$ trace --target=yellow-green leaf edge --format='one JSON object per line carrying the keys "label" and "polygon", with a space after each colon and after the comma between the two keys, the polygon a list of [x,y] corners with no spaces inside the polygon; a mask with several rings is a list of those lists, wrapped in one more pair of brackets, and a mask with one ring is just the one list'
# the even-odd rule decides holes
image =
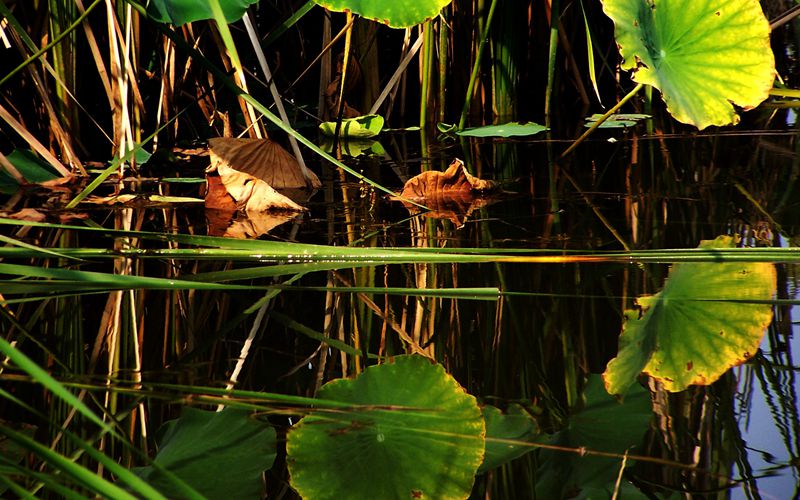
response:
{"label": "yellow-green leaf edge", "polygon": [[[667,391],[679,392],[692,385],[709,385],[718,379],[730,368],[746,361],[755,353],[772,318],[772,306],[767,301],[772,299],[776,289],[776,269],[772,263],[677,263],[672,269],[663,290],[657,294],[639,298],[637,302],[642,310],[627,310],[617,356],[609,362],[603,376],[609,394],[623,394],[641,372],[659,380]],[[714,240],[701,242],[700,248],[724,248],[733,246],[734,240],[729,236],[721,236]],[[680,316],[687,316],[686,328],[674,328],[674,321],[670,322],[669,314],[675,315],[676,309]]]}
{"label": "yellow-green leaf edge", "polygon": [[327,9],[339,12],[352,12],[366,18],[380,22],[394,28],[404,28],[414,26],[437,16],[442,9],[453,0],[313,0],[319,5]]}
{"label": "yellow-green leaf edge", "polygon": [[701,129],[738,123],[739,117],[731,102],[746,110],[757,106],[766,99],[774,81],[775,63],[770,44],[770,27],[757,0],[603,0],[603,10],[615,23],[615,35],[623,60],[621,68],[634,71],[633,78],[636,82],[650,85],[659,89],[670,113],[678,120]]}

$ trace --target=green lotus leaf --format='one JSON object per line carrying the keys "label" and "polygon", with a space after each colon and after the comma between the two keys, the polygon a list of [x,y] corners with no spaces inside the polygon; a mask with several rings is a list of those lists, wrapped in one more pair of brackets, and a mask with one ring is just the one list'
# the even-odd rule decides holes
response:
{"label": "green lotus leaf", "polygon": [[[640,445],[648,428],[652,416],[650,392],[638,386],[629,393],[622,402],[606,393],[600,375],[590,375],[584,394],[585,402],[583,409],[570,417],[567,427],[554,435],[550,441],[551,444],[572,449],[583,448],[587,450],[622,454],[628,451],[635,453],[635,446]],[[583,455],[543,449],[539,455],[542,465],[537,473],[538,481],[536,487],[537,498],[573,498],[579,490],[581,498],[611,498],[621,463],[621,458],[600,457],[589,454]],[[628,461],[628,465],[632,465],[634,461]]]}
{"label": "green lotus leaf", "polygon": [[633,78],[636,82],[651,85],[659,89],[670,113],[679,121],[694,125],[701,129],[713,125],[737,124],[739,119],[731,103],[746,109],[755,107],[767,98],[775,73],[774,57],[770,47],[770,27],[757,0],[603,0],[604,12],[615,22],[615,35],[623,60],[622,68],[634,71]]}
{"label": "green lotus leaf", "polygon": [[[159,451],[154,460],[158,464],[182,480],[205,497],[212,499],[259,498],[263,495],[262,473],[271,467],[276,455],[276,434],[274,428],[266,422],[253,418],[250,411],[228,408],[220,412],[207,411],[186,407],[179,418],[166,423],[160,430]],[[137,474],[170,498],[178,498],[179,492],[171,481],[152,466],[133,469]]]}
{"label": "green lotus leaf", "polygon": [[[477,473],[482,473],[499,466],[534,450],[532,446],[525,446],[524,442],[539,442],[543,440],[538,424],[534,418],[518,404],[511,404],[505,413],[492,405],[485,405],[482,410],[486,425],[486,432],[485,455],[484,460]],[[511,443],[507,441],[519,441],[519,444]]]}
{"label": "green lotus leaf", "polygon": [[413,26],[421,23],[438,15],[442,8],[451,3],[452,0],[322,0],[313,0],[319,5],[327,9],[340,12],[350,11],[366,18],[381,22],[393,28],[404,28]]}
{"label": "green lotus leaf", "polygon": [[[147,7],[147,13],[153,19],[159,22],[172,24],[178,26],[191,22],[215,18],[208,1],[192,0],[151,0]],[[218,0],[226,19],[230,24],[242,18],[248,6],[256,3],[260,0]]]}
{"label": "green lotus leaf", "polygon": [[[600,124],[598,128],[625,128],[634,126],[641,121],[651,118],[651,115],[643,114],[615,114],[610,116],[607,120]],[[604,115],[600,114],[594,114],[586,118],[585,128],[591,127]]]}
{"label": "green lotus leaf", "polygon": [[[366,115],[358,117],[341,120],[340,137],[364,139],[373,137],[379,134],[383,127],[384,123],[384,119],[379,115]],[[331,137],[335,136],[336,122],[324,122],[319,125],[320,132],[324,135]]]}
{"label": "green lotus leaf", "polygon": [[289,432],[287,440],[287,461],[292,485],[304,499],[364,499],[395,498],[454,499],[468,498],[476,472],[483,459],[485,425],[476,401],[440,366],[421,356],[395,356],[394,361],[370,367],[355,379],[339,379],[324,385],[317,394],[319,398],[353,404],[353,410],[332,412],[318,410],[306,416]]}
{"label": "green lotus leaf", "polygon": [[[767,263],[679,263],[672,268],[662,291],[655,295],[638,298],[640,309],[625,311],[625,321],[619,343],[618,355],[608,363],[604,376],[608,393],[622,394],[636,379],[641,371],[661,381],[667,391],[680,391],[691,385],[708,385],[715,381],[731,367],[742,363],[756,352],[766,329],[772,319],[772,306],[767,301],[771,300],[776,290],[776,273],[774,265]],[[732,247],[734,243],[733,237],[721,236],[714,240],[701,242],[700,248],[710,249]]]}
{"label": "green lotus leaf", "polygon": [[527,123],[509,122],[509,123],[472,128],[456,132],[457,135],[475,137],[501,137],[524,136],[534,135],[547,130],[547,127],[534,123]]}

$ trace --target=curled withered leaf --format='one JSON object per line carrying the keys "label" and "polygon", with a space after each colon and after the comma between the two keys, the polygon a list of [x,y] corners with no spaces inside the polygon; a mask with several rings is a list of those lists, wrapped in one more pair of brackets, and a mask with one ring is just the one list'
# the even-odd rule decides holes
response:
{"label": "curled withered leaf", "polygon": [[457,196],[463,200],[465,195],[478,196],[498,189],[497,183],[477,178],[469,173],[461,160],[455,159],[444,172],[436,171],[428,171],[420,174],[407,181],[400,195],[401,197],[424,204],[432,198],[450,197]]}
{"label": "curled withered leaf", "polygon": [[226,167],[231,170],[247,174],[266,183],[273,188],[277,189],[292,188],[320,187],[321,183],[316,175],[306,168],[302,167],[294,157],[278,144],[267,139],[231,138],[220,137],[209,140],[209,148],[211,160],[210,171],[217,170],[222,166]]}
{"label": "curled withered leaf", "polygon": [[249,174],[239,172],[224,165],[219,165],[216,174],[210,172],[207,176],[207,190],[205,200],[206,209],[240,210],[247,212],[284,211],[298,212],[307,210],[275,190],[269,184]]}
{"label": "curled withered leaf", "polygon": [[[451,221],[457,226],[462,226],[471,213],[475,210],[486,206],[492,202],[490,196],[499,190],[498,184],[494,182],[480,179],[468,173],[462,161],[455,159],[445,172],[431,171],[424,172],[407,181],[400,195],[404,199],[420,203],[431,210],[423,216],[439,219],[447,219]],[[413,213],[418,212],[420,207],[404,202],[403,204]]]}

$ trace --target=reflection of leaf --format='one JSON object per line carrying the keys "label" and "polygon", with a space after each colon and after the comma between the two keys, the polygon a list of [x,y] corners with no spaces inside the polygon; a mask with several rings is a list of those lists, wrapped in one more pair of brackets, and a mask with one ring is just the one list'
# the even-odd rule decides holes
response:
{"label": "reflection of leaf", "polygon": [[341,379],[330,382],[321,388],[317,396],[323,399],[368,406],[343,413],[315,412],[305,417],[289,432],[287,445],[288,463],[292,486],[305,498],[323,499],[360,498],[390,499],[395,498],[457,499],[469,496],[476,471],[482,460],[484,451],[484,422],[476,402],[443,368],[423,356],[395,356],[394,361],[370,367],[355,379]]}
{"label": "reflection of leaf", "polygon": [[[534,135],[548,129],[547,127],[534,123],[525,123],[512,122],[503,124],[485,126],[474,128],[470,128],[460,131],[454,132],[460,136],[483,137],[505,137]],[[451,130],[439,128],[444,134]]]}
{"label": "reflection of leaf", "polygon": [[[340,140],[341,154],[352,157],[357,157],[363,155],[374,155],[381,156],[385,155],[385,151],[380,142],[372,139],[344,139]],[[333,153],[333,142],[331,138],[323,138],[319,146],[328,153]]]}
{"label": "reflection of leaf", "polygon": [[493,438],[526,442],[537,442],[542,441],[539,427],[535,419],[518,404],[511,404],[505,413],[492,405],[485,405],[482,410],[486,425],[486,440],[484,461],[477,472],[482,473],[499,466],[534,450],[533,447],[502,442],[493,441]]}
{"label": "reflection of leaf", "polygon": [[[600,451],[620,454],[641,443],[652,416],[649,392],[637,385],[626,397],[623,404],[605,393],[600,375],[591,375],[585,390],[585,406],[581,411],[570,417],[568,427],[554,435],[551,444],[574,449],[582,447],[589,451]],[[543,464],[538,473],[537,498],[571,498],[580,490],[583,498],[589,497],[589,492],[604,492],[599,498],[610,498],[622,458],[607,458],[543,449],[539,455]]]}
{"label": "reflection of leaf", "polygon": [[[359,138],[363,139],[373,137],[379,134],[383,127],[384,123],[383,117],[379,115],[366,115],[358,117],[343,119],[340,128],[340,137]],[[319,125],[320,132],[324,135],[332,137],[335,136],[336,122],[324,122]]]}
{"label": "reflection of leaf", "polygon": [[[209,2],[193,0],[151,0],[148,5],[147,12],[150,17],[162,23],[170,23],[177,26],[191,22],[214,18]],[[244,14],[248,6],[258,2],[258,0],[219,0],[219,4],[228,22],[238,21]]]}
{"label": "reflection of leaf", "polygon": [[394,0],[390,1],[384,0],[313,0],[318,4],[327,9],[340,12],[350,11],[363,17],[384,23],[393,28],[401,28],[410,27],[423,22],[436,16],[443,7],[450,4],[452,0]]}
{"label": "reflection of leaf", "polygon": [[12,219],[35,222],[42,222],[50,220],[63,224],[80,220],[84,220],[88,218],[88,214],[82,213],[58,211],[52,212],[45,212],[40,209],[24,208],[18,211],[10,213],[4,212],[0,212],[0,217],[6,217]]}
{"label": "reflection of leaf", "polygon": [[185,205],[197,203],[204,203],[203,199],[188,197],[169,196],[150,194],[119,194],[121,195],[98,196],[89,196],[80,202],[83,204],[104,205],[108,206],[121,205],[144,207],[149,207],[171,205]]}
{"label": "reflection of leaf", "polygon": [[774,58],[770,45],[770,28],[758,1],[751,0],[602,0],[604,11],[615,22],[615,36],[624,60],[621,68],[634,71],[633,79],[637,82],[654,86],[660,90],[670,112],[677,120],[694,125],[701,129],[711,125],[726,125],[739,121],[731,102],[745,109],[757,106],[767,97],[775,75]]}
{"label": "reflection of leaf", "polygon": [[208,224],[207,235],[212,236],[221,236],[239,239],[254,239],[266,234],[274,228],[298,217],[295,213],[273,212],[267,212],[245,213],[235,210],[210,209],[205,211]]}
{"label": "reflection of leaf", "polygon": [[[625,312],[625,322],[619,344],[618,356],[608,364],[604,376],[609,393],[621,394],[632,384],[641,371],[661,381],[667,391],[680,391],[691,385],[706,385],[714,382],[731,367],[742,363],[756,352],[764,333],[772,318],[772,308],[770,304],[746,302],[770,301],[776,289],[776,273],[774,265],[767,263],[678,263],[672,269],[662,291],[653,296],[642,297],[637,300],[643,311],[631,310]],[[732,247],[734,243],[733,237],[721,236],[714,240],[701,242],[700,248],[710,249]]]}
{"label": "reflection of leaf", "polygon": [[307,169],[305,173],[295,158],[278,144],[266,139],[213,138],[208,141],[211,160],[210,171],[217,170],[224,178],[231,170],[249,175],[266,183],[274,189],[299,188],[311,187],[316,189],[322,185],[314,173]]}
{"label": "reflection of leaf", "polygon": [[[483,196],[498,190],[498,185],[492,181],[482,180],[468,173],[462,161],[455,159],[445,172],[435,171],[424,172],[407,181],[400,195],[403,198],[423,204],[432,210],[424,216],[442,219],[449,219],[458,226],[463,225],[464,221],[473,211],[489,204],[492,200]],[[418,212],[418,207],[410,204],[403,203],[413,213]]]}
{"label": "reflection of leaf", "polygon": [[[211,499],[262,498],[262,473],[271,467],[276,455],[276,431],[267,423],[253,418],[249,411],[227,408],[220,412],[207,411],[186,407],[179,419],[167,422],[161,430],[163,436],[159,441],[159,450],[154,461],[206,497]],[[136,473],[169,497],[176,498],[177,492],[172,482],[152,466],[134,469]]]}
{"label": "reflection of leaf", "polygon": [[[624,128],[631,127],[637,124],[639,122],[651,118],[651,115],[641,114],[613,114],[597,128]],[[594,114],[586,118],[585,127],[591,127],[604,115],[598,114]]]}

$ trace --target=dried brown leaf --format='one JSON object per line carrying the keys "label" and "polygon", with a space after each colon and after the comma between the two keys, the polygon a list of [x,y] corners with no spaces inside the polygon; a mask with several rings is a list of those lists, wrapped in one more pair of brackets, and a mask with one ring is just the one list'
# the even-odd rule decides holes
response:
{"label": "dried brown leaf", "polygon": [[429,199],[456,196],[462,199],[469,196],[477,196],[498,189],[496,182],[480,179],[470,174],[461,160],[455,159],[445,172],[435,171],[428,171],[420,174],[407,181],[400,195],[402,197],[417,202],[427,204]]}
{"label": "dried brown leaf", "polygon": [[[489,204],[493,201],[485,195],[495,193],[499,188],[495,182],[480,179],[468,173],[462,161],[455,159],[445,172],[433,171],[424,172],[407,181],[400,195],[401,197],[424,205],[431,210],[423,216],[438,219],[447,219],[453,222],[458,227],[462,226],[472,212]],[[419,211],[417,206],[403,202],[410,212],[415,213]]]}
{"label": "dried brown leaf", "polygon": [[221,137],[208,140],[211,160],[210,171],[219,171],[221,167],[247,174],[266,183],[274,189],[320,187],[321,183],[314,173],[306,169],[308,178],[304,174],[303,169],[294,157],[278,144],[266,139],[229,138]]}

